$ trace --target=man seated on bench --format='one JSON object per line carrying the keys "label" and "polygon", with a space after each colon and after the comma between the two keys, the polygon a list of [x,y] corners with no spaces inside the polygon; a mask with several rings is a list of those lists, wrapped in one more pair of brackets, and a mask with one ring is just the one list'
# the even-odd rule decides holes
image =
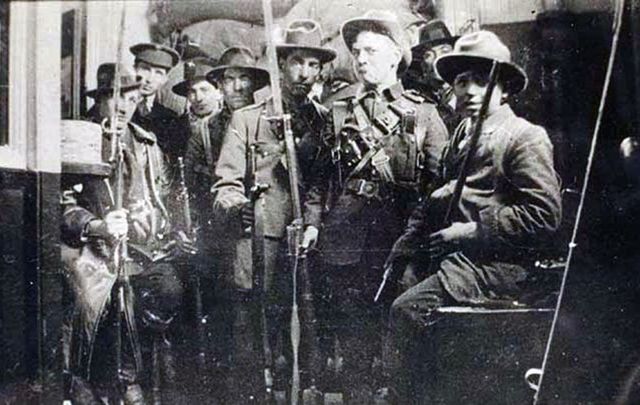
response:
{"label": "man seated on bench", "polygon": [[[441,167],[441,187],[435,190],[414,213],[403,236],[397,241],[387,263],[403,270],[413,268],[423,272],[425,278],[398,297],[391,306],[389,350],[385,354],[385,373],[388,385],[377,393],[391,403],[411,403],[415,398],[410,382],[430,378],[424,372],[415,374],[432,360],[422,354],[429,343],[424,336],[436,320],[436,308],[447,305],[470,305],[491,306],[497,303],[517,300],[528,271],[543,241],[550,239],[560,223],[561,211],[560,187],[553,163],[553,147],[545,130],[515,115],[506,100],[526,87],[527,77],[522,68],[511,62],[510,51],[493,32],[479,31],[461,37],[456,43],[453,52],[438,59],[435,64],[438,74],[454,87],[457,107],[466,117],[457,128],[444,152]],[[441,224],[455,185],[488,84],[493,60],[499,61],[499,76],[491,98],[476,150],[473,155],[460,202],[453,210],[451,224]]]}

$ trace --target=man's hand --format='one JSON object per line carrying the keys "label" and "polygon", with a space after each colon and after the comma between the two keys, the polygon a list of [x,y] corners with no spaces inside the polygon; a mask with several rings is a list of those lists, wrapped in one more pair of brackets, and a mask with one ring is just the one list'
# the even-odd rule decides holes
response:
{"label": "man's hand", "polygon": [[479,238],[479,227],[477,222],[466,222],[468,223],[454,222],[451,226],[436,232],[429,235],[429,247],[428,252],[431,259],[436,260],[446,255],[457,251],[466,244]]}
{"label": "man's hand", "polygon": [[306,250],[314,248],[316,244],[318,239],[319,231],[315,226],[306,226],[306,228],[303,235],[303,239],[300,247],[304,250]]}
{"label": "man's hand", "polygon": [[243,229],[251,228],[253,225],[255,215],[254,212],[254,207],[252,202],[247,202],[240,208],[240,214],[242,226]]}
{"label": "man's hand", "polygon": [[193,238],[189,238],[184,231],[177,231],[175,234],[176,245],[180,252],[189,255],[193,255],[197,254],[198,250],[197,249],[195,240]]}
{"label": "man's hand", "polygon": [[405,233],[399,237],[394,244],[385,262],[384,267],[385,270],[393,271],[393,267],[396,261],[402,257],[409,258],[415,253],[415,249],[414,245],[416,244],[415,237],[415,233]]}
{"label": "man's hand", "polygon": [[89,225],[89,233],[98,235],[106,239],[110,239],[117,240],[124,236],[128,233],[128,228],[127,211],[123,209],[119,210],[115,210],[107,213],[103,220],[92,221]]}

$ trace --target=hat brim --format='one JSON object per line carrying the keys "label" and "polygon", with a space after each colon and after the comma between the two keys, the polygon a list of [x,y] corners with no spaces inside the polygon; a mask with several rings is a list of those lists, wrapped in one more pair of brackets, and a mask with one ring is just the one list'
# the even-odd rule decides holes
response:
{"label": "hat brim", "polygon": [[347,48],[351,52],[352,48],[357,36],[360,32],[367,31],[386,33],[392,40],[398,44],[402,51],[402,60],[399,67],[399,73],[405,71],[411,63],[412,59],[411,51],[407,45],[398,43],[396,38],[404,37],[404,33],[399,25],[386,20],[371,18],[358,17],[346,21],[341,28],[341,34]]}
{"label": "hat brim", "polygon": [[178,83],[172,87],[172,91],[176,94],[183,97],[187,97],[188,92],[191,85],[196,82],[201,81],[208,81],[206,75],[204,76],[198,76],[193,78],[189,80],[184,80]]}
{"label": "hat brim", "polygon": [[[86,92],[85,95],[88,97],[95,99],[103,95],[113,93],[114,89],[113,87],[106,87],[102,88],[97,88]],[[140,88],[142,83],[135,83],[137,84],[132,84],[120,87],[120,92],[126,92]]]}
{"label": "hat brim", "polygon": [[[493,59],[482,56],[478,56],[466,54],[459,54],[451,53],[439,57],[435,62],[435,69],[439,76],[452,86],[456,77],[463,72],[471,70],[490,70]],[[522,91],[527,87],[528,79],[524,70],[519,66],[510,62],[499,61],[500,65],[500,81],[503,83],[508,94],[513,95]]]}
{"label": "hat brim", "polygon": [[411,50],[414,58],[418,59],[418,56],[428,49],[438,46],[448,44],[454,47],[455,43],[461,36],[453,36],[448,38],[441,38],[420,43],[412,47]]}
{"label": "hat brim", "polygon": [[214,84],[218,81],[224,72],[226,70],[230,68],[241,69],[251,72],[251,75],[254,80],[256,85],[255,90],[257,90],[264,87],[270,83],[270,76],[268,72],[264,69],[246,65],[222,65],[215,68],[208,72],[206,76],[206,80]]}
{"label": "hat brim", "polygon": [[321,63],[327,63],[332,61],[337,57],[337,52],[332,49],[328,48],[305,46],[296,45],[288,44],[282,44],[276,46],[276,50],[278,58],[284,57],[291,52],[297,50],[308,51],[317,54],[319,58]]}

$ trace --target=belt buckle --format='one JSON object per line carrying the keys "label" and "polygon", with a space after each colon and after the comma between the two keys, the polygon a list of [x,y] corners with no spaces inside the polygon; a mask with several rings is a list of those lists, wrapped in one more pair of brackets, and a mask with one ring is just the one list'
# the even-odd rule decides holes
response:
{"label": "belt buckle", "polygon": [[368,198],[371,198],[375,196],[377,192],[377,188],[375,184],[375,183],[363,179],[359,179],[358,181],[357,194],[360,195],[364,196]]}

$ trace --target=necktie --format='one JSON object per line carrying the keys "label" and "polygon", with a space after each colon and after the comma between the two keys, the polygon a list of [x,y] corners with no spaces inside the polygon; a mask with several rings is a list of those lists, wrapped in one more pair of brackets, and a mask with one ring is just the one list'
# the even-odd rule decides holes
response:
{"label": "necktie", "polygon": [[140,115],[144,117],[148,115],[149,115],[150,111],[151,111],[148,105],[148,101],[146,97],[145,96],[139,105],[138,108]]}

